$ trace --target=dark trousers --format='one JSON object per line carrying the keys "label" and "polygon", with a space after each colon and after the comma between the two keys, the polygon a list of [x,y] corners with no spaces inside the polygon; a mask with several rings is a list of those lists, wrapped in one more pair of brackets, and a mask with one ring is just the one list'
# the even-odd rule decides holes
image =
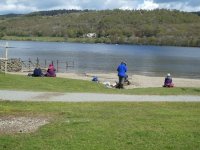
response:
{"label": "dark trousers", "polygon": [[119,86],[118,84],[119,88],[123,88],[123,86],[125,78],[120,76],[119,77]]}

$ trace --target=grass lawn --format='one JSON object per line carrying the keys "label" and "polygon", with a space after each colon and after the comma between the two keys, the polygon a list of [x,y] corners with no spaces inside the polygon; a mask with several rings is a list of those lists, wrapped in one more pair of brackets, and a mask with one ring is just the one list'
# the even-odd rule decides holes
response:
{"label": "grass lawn", "polygon": [[[42,117],[51,118],[50,123],[43,126],[33,133],[21,133],[5,134],[0,132],[0,149],[19,150],[36,150],[34,149],[48,150],[52,149],[57,150],[65,149],[76,150],[105,150],[109,149],[115,150],[150,149],[178,149],[185,150],[192,149],[197,150],[200,146],[200,103],[169,103],[165,102],[155,103],[141,103],[137,102],[131,103],[126,102],[88,103],[64,103],[42,102],[18,102],[0,101],[0,119],[7,116],[22,117]],[[67,79],[63,78],[36,78],[25,76],[5,74],[0,74],[0,89],[39,91],[72,92],[84,92],[107,93],[140,94],[176,95],[181,94],[200,95],[200,88],[174,88],[170,89],[160,88],[150,88],[126,90],[108,89],[102,85],[87,81]]]}
{"label": "grass lawn", "polygon": [[138,88],[126,90],[113,89],[109,89],[105,87],[101,84],[97,84],[93,82],[80,80],[76,80],[63,78],[37,78],[25,76],[17,75],[6,74],[0,73],[0,89],[15,90],[19,90],[40,91],[61,92],[83,92],[104,93],[108,93],[125,94],[156,95],[200,95],[200,88],[161,88],[163,87],[157,88]]}
{"label": "grass lawn", "polygon": [[67,149],[72,150],[131,150],[135,149],[140,150],[163,150],[167,149],[186,150],[196,150],[200,148],[200,103],[168,103],[164,102],[156,103],[78,103],[30,102],[16,102],[0,101],[0,117],[13,115],[18,116],[46,116],[52,118],[49,124],[47,124],[39,128],[35,133],[30,133],[0,134],[0,149],[19,150],[65,150]]}

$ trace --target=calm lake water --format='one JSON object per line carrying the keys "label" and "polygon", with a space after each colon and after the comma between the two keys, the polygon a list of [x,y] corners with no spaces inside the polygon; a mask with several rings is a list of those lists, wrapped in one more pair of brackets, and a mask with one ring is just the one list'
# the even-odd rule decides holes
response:
{"label": "calm lake water", "polygon": [[[128,73],[133,74],[137,74],[159,76],[164,76],[168,73],[170,73],[174,76],[178,77],[182,77],[199,78],[200,74],[200,48],[182,47],[156,46],[125,45],[105,44],[87,44],[83,43],[47,42],[16,41],[15,41],[8,41],[9,45],[14,48],[9,48],[8,54],[10,58],[20,58],[23,60],[27,60],[30,58],[36,60],[37,56],[42,62],[45,59],[51,60],[68,61],[74,61],[74,68],[68,68],[67,72],[75,72],[79,73],[90,72],[116,72],[117,65],[122,61],[126,61],[128,68]],[[3,49],[1,46],[0,51],[1,57],[3,54]],[[0,44],[5,44],[6,41],[0,41]]]}

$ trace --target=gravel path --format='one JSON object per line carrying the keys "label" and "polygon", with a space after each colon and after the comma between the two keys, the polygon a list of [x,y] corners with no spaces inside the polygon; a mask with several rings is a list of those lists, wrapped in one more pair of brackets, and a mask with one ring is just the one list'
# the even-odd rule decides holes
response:
{"label": "gravel path", "polygon": [[107,94],[87,93],[68,93],[48,92],[38,92],[16,91],[4,90],[0,90],[0,100],[20,101],[48,101],[67,102],[116,102],[135,102],[159,102],[163,101],[176,102],[200,102],[200,96],[192,96],[188,95],[186,96],[182,95],[178,96],[162,96],[150,95],[152,96],[146,95],[133,95],[113,94]]}

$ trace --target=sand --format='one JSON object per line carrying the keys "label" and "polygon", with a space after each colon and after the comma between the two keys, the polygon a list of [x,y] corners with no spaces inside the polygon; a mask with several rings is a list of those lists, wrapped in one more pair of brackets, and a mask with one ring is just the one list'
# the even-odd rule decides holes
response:
{"label": "sand", "polygon": [[[129,74],[129,80],[131,83],[132,84],[124,87],[127,89],[138,88],[157,87],[162,87],[164,80],[165,77],[155,77],[140,75],[133,74]],[[116,73],[84,73],[80,74],[76,73],[57,73],[57,77],[75,79],[77,79],[91,81],[94,76],[97,76],[100,82],[100,83],[109,82],[112,84],[116,83],[118,81],[118,77]],[[200,87],[200,79],[179,78],[177,78],[172,76],[173,82],[175,85],[175,87]],[[10,73],[13,74],[27,75],[29,73],[20,72],[18,73]]]}
{"label": "sand", "polygon": [[[140,75],[133,74],[129,74],[129,80],[131,83],[131,85],[124,87],[128,89],[136,88],[140,88],[155,87],[162,87],[164,80],[165,77],[155,77]],[[116,73],[107,73],[109,74],[101,73],[87,73],[83,74],[67,73],[59,73],[58,72],[57,77],[61,77],[68,78],[86,80],[91,81],[94,76],[97,76],[99,80],[101,83],[105,82],[109,82],[112,84],[113,84],[118,81],[118,77]],[[172,77],[174,83],[176,87],[200,87],[200,79],[179,78]]]}

